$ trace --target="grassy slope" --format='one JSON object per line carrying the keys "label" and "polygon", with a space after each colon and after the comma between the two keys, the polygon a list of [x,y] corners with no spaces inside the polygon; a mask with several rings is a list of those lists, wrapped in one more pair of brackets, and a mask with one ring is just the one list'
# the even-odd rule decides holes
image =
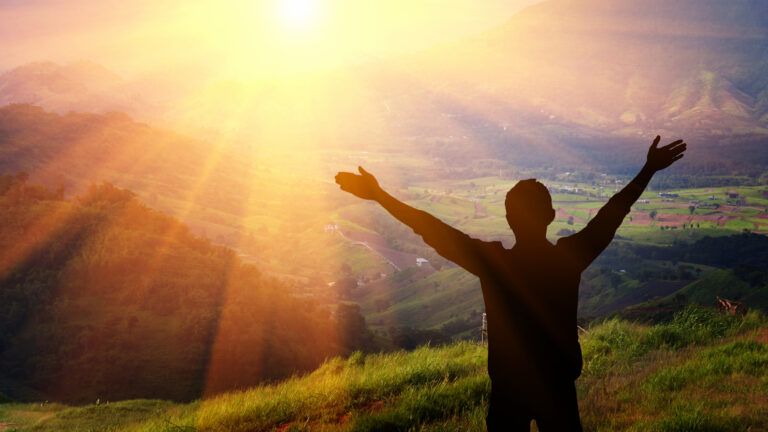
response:
{"label": "grassy slope", "polygon": [[[358,289],[358,295],[362,297],[361,307],[371,328],[386,328],[390,325],[412,326],[422,328],[436,327],[455,318],[466,315],[468,311],[476,310],[479,314],[484,308],[478,279],[459,268],[454,267],[440,270],[425,277],[416,273],[411,280],[398,280],[402,275],[395,275],[391,280]],[[391,302],[392,306],[382,311],[377,311],[376,306],[377,301]]]}
{"label": "grassy slope", "polygon": [[[424,347],[411,352],[370,355],[353,354],[349,359],[331,359],[313,373],[271,385],[222,395],[200,402],[182,405],[159,401],[137,400],[79,407],[52,404],[0,405],[0,429],[24,431],[95,430],[130,431],[275,431],[482,430],[486,398],[489,386],[485,371],[486,347],[463,342],[440,348]],[[592,327],[582,338],[585,360],[584,372],[578,383],[583,422],[588,431],[711,431],[766,430],[768,422],[768,398],[768,323],[756,313],[741,319],[724,317],[702,310],[686,310],[669,324],[649,327],[613,320]]]}

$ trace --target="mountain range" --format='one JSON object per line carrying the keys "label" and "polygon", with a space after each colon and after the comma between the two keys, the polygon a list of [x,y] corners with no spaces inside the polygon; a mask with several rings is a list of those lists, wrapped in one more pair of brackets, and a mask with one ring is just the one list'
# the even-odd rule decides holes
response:
{"label": "mountain range", "polygon": [[[768,132],[768,6],[757,0],[718,1],[710,0],[647,1],[549,0],[523,10],[502,26],[475,37],[406,56],[290,80],[266,82],[216,81],[179,90],[184,85],[125,79],[99,65],[85,62],[62,65],[45,62],[24,65],[0,75],[0,103],[33,103],[54,111],[124,111],[140,119],[198,133],[222,133],[227,127],[235,138],[274,146],[277,139],[312,140],[323,146],[358,146],[362,137],[373,146],[408,148],[410,140],[420,140],[426,148],[464,154],[456,148],[469,147],[477,154],[504,157],[505,151],[523,143],[548,156],[556,153],[564,160],[585,158],[575,150],[583,142],[600,141],[600,147],[660,134],[689,137],[708,144],[730,143],[737,139],[762,140]],[[276,121],[302,131],[300,137],[268,132]]]}

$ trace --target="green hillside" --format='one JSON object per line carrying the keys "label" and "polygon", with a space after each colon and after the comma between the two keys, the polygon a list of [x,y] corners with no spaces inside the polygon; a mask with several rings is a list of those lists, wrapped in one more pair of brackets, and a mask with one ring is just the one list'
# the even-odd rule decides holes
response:
{"label": "green hillside", "polygon": [[750,308],[764,310],[768,310],[768,291],[765,286],[765,271],[755,271],[745,274],[743,268],[735,269],[719,269],[708,272],[700,279],[669,295],[646,302],[638,303],[627,308],[620,314],[630,318],[650,320],[661,318],[666,314],[676,311],[688,304],[693,304],[709,306],[713,304],[713,299],[720,297],[739,301]]}
{"label": "green hillside", "polygon": [[25,175],[0,175],[0,393],[18,400],[55,400],[79,403],[102,399],[127,399],[141,397],[187,400],[312,370],[326,358],[370,347],[370,335],[356,306],[315,300],[264,274],[257,267],[243,263],[232,250],[193,235],[184,224],[143,204],[131,192],[106,184],[91,187],[88,192],[72,200],[63,199],[62,193],[27,183]]}
{"label": "green hillside", "polygon": [[[74,407],[55,404],[0,404],[0,427],[8,431],[108,430],[113,431],[375,431],[388,430],[449,431],[482,431],[489,385],[485,371],[486,347],[475,343],[461,342],[443,347],[422,347],[413,351],[384,354],[354,354],[346,358],[332,358],[311,374],[187,404],[176,404],[157,400],[101,401],[97,404]],[[768,411],[759,409],[768,393],[768,321],[756,312],[740,318],[717,314],[709,309],[691,309],[681,312],[668,324],[647,327],[615,319],[592,326],[581,337],[586,362],[578,386],[584,429],[591,431],[724,431],[763,430],[768,427]]]}
{"label": "green hillside", "polygon": [[460,268],[452,267],[426,275],[414,269],[409,269],[394,275],[386,280],[358,288],[355,295],[365,300],[361,303],[362,311],[372,326],[405,325],[403,326],[435,327],[460,317],[470,314],[478,315],[484,308],[478,279]]}

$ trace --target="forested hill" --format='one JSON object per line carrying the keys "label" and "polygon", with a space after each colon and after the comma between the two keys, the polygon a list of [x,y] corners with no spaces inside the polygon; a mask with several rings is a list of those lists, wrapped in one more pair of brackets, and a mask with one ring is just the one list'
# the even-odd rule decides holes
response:
{"label": "forested hill", "polygon": [[317,367],[327,356],[349,353],[370,343],[370,336],[355,306],[321,307],[309,299],[294,297],[286,286],[262,275],[255,267],[242,264],[234,252],[192,235],[183,224],[142,204],[131,192],[105,184],[94,186],[74,200],[63,200],[61,192],[27,184],[26,175],[0,176],[0,388],[0,393],[17,400],[56,400],[76,402],[146,397],[182,400],[278,378]]}
{"label": "forested hill", "polygon": [[331,179],[341,166],[338,162],[319,174],[308,167],[306,157],[294,162],[247,150],[242,143],[236,144],[227,140],[206,141],[137,122],[122,113],[93,114],[85,113],[54,114],[32,105],[19,104],[0,107],[0,173],[28,172],[31,181],[55,188],[63,187],[67,196],[84,193],[91,183],[107,182],[133,192],[149,206],[177,218],[195,233],[246,254],[243,259],[258,265],[262,272],[272,275],[288,275],[306,278],[322,277],[325,283],[338,280],[340,263],[335,258],[321,259],[317,255],[326,254],[328,236],[323,236],[322,226],[335,219],[334,215],[345,199]]}

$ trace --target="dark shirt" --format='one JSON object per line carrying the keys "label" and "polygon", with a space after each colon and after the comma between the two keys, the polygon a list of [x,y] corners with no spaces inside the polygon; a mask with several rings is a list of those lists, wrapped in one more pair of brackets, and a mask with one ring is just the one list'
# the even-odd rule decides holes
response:
{"label": "dark shirt", "polygon": [[479,277],[488,319],[488,369],[492,382],[538,383],[577,379],[581,371],[582,360],[577,331],[577,313],[578,291],[581,273],[609,244],[622,221],[629,211],[634,199],[629,193],[619,193],[612,198],[580,232],[560,239],[553,245],[547,241],[541,247],[525,249],[517,246],[507,250],[499,241],[489,242],[475,239],[423,212],[410,227],[441,255]]}

